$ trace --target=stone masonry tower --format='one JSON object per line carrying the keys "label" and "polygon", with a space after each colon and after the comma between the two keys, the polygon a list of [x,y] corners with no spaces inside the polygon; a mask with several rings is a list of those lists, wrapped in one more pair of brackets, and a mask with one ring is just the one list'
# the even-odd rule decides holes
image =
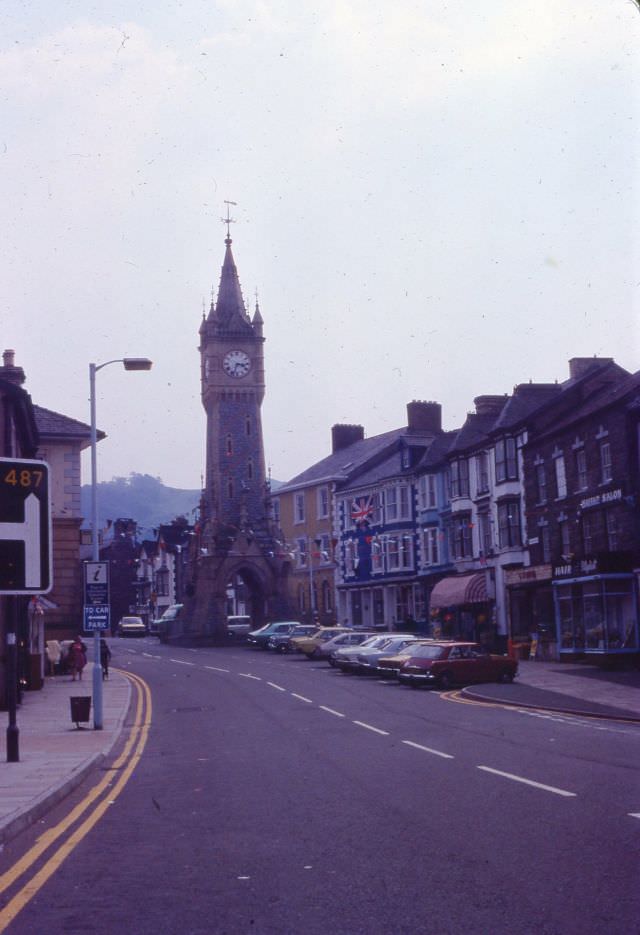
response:
{"label": "stone masonry tower", "polygon": [[262,525],[265,518],[265,464],[261,420],[261,405],[264,398],[265,387],[263,322],[257,305],[252,319],[247,315],[231,247],[232,240],[228,235],[216,305],[212,304],[208,315],[200,327],[201,380],[202,400],[207,419],[205,496],[208,518],[239,528],[243,521],[250,520],[253,525]]}
{"label": "stone masonry tower", "polygon": [[170,639],[224,639],[229,591],[238,581],[243,584],[253,622],[257,627],[267,619],[282,619],[286,615],[285,586],[288,564],[271,517],[270,491],[266,480],[261,411],[265,388],[263,321],[257,303],[252,318],[247,314],[227,229],[224,258],[217,297],[200,325],[201,387],[202,402],[206,413],[206,477],[201,504],[201,519],[191,554],[190,573],[192,594]]}

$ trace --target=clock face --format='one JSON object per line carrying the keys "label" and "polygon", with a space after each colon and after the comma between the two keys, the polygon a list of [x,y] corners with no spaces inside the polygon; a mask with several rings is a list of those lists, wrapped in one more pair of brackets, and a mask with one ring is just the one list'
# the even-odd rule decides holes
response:
{"label": "clock face", "polygon": [[231,350],[223,357],[223,369],[229,376],[237,378],[246,376],[251,368],[251,361],[249,357],[244,351],[238,350]]}

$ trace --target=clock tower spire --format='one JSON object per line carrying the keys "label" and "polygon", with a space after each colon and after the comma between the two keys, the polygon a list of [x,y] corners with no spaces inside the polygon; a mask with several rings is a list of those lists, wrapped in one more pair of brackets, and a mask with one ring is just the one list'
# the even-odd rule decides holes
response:
{"label": "clock tower spire", "polygon": [[256,628],[268,619],[287,619],[290,612],[285,591],[290,561],[271,516],[270,489],[266,478],[261,416],[265,387],[263,321],[257,302],[252,318],[248,316],[233,255],[228,201],[227,206],[225,250],[217,297],[200,326],[201,396],[206,415],[206,471],[200,508],[200,521],[195,528],[190,557],[187,596],[180,618],[167,637],[169,642],[226,642],[228,615],[248,615]]}
{"label": "clock tower spire", "polygon": [[[252,321],[247,313],[231,247],[232,243],[228,230],[217,298],[200,328],[201,394],[207,420],[205,497],[209,519],[235,528],[247,522],[252,529],[266,528],[268,518],[265,497],[265,463],[261,419],[261,407],[265,390],[264,357],[262,319]],[[227,226],[233,221],[228,217],[224,220]]]}

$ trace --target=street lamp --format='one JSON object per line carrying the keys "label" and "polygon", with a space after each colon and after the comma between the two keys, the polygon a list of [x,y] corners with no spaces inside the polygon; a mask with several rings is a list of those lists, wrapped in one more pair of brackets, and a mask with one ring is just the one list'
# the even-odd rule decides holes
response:
{"label": "street lamp", "polygon": [[[146,358],[123,358],[111,360],[101,364],[89,363],[90,385],[91,460],[91,493],[92,559],[95,563],[99,561],[98,517],[97,496],[97,444],[95,375],[98,371],[107,366],[114,363],[122,363],[126,371],[150,370],[152,366],[152,361]],[[102,671],[100,659],[100,631],[97,627],[94,631],[93,701],[94,705],[94,730],[103,730],[102,679]]]}

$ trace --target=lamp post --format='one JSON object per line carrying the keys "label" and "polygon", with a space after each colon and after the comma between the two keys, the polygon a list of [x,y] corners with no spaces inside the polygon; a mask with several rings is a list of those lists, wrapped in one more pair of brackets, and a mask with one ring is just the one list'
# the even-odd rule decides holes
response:
{"label": "lamp post", "polygon": [[[146,358],[123,358],[110,360],[101,364],[89,363],[90,387],[91,460],[91,515],[92,537],[92,561],[99,562],[97,487],[97,442],[95,374],[104,367],[114,363],[122,363],[125,370],[150,370],[152,366],[152,361]],[[94,716],[94,730],[103,730],[102,679],[102,672],[100,658],[100,631],[96,628],[94,632],[93,698]]]}

